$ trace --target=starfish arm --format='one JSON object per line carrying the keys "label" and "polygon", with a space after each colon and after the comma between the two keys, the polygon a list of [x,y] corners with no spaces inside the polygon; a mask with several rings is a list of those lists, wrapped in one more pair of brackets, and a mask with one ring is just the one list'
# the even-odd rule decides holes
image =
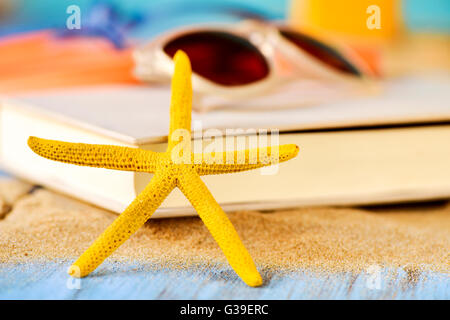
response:
{"label": "starfish arm", "polygon": [[168,139],[168,150],[171,150],[178,142],[177,133],[173,133],[179,129],[185,129],[190,135],[191,125],[192,93],[191,74],[192,74],[190,62],[188,57],[184,52],[179,50],[174,57],[175,70],[172,80],[172,93],[170,109],[170,127]]}
{"label": "starfish arm", "polygon": [[150,217],[176,185],[175,178],[164,173],[160,174],[155,174],[147,186],[125,210],[99,237],[78,259],[69,269],[69,274],[75,277],[82,277],[86,276],[96,269],[100,264],[144,224]]}
{"label": "starfish arm", "polygon": [[[218,174],[245,171],[275,164],[281,162],[287,161],[297,156],[299,149],[298,145],[292,144],[281,145],[281,146],[242,150],[238,151],[222,152],[217,154],[213,153],[204,153],[203,155],[202,164],[196,165],[197,172],[201,175]],[[194,154],[194,160],[196,157]],[[276,148],[279,150],[274,150]]]}
{"label": "starfish arm", "polygon": [[187,170],[179,178],[178,186],[188,199],[193,206],[219,246],[222,250],[231,266],[244,282],[250,286],[258,286],[262,284],[262,279],[250,255],[240,239],[235,229],[225,213],[213,197],[197,173],[193,170]]}
{"label": "starfish arm", "polygon": [[84,166],[88,166],[129,171],[137,171],[154,172],[157,163],[158,153],[150,151],[133,148],[109,145],[104,145],[77,143],[72,143],[54,140],[50,140],[34,137],[28,139],[28,146],[37,154],[47,159]]}

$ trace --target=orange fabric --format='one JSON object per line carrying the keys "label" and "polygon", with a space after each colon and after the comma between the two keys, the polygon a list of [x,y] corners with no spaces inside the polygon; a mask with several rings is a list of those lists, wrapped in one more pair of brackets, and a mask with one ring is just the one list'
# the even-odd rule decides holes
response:
{"label": "orange fabric", "polygon": [[0,93],[22,92],[34,90],[87,85],[121,83],[135,83],[139,82],[131,75],[134,64],[132,57],[132,49],[116,50],[107,40],[96,38],[56,38],[48,31],[34,33],[5,38],[0,41]]}

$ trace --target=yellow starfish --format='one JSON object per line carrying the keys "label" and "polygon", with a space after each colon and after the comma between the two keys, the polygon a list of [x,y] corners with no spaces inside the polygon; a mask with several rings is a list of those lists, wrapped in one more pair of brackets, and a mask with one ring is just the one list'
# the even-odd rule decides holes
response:
{"label": "yellow starfish", "polygon": [[[142,171],[155,174],[148,185],[125,210],[79,258],[69,269],[69,274],[75,277],[84,277],[93,271],[110,255],[145,223],[173,189],[177,186],[189,200],[222,250],[231,266],[244,282],[250,286],[258,286],[262,284],[262,280],[250,255],[242,243],[236,231],[227,216],[215,200],[201,179],[200,175],[227,173],[249,170],[288,160],[296,156],[299,148],[295,145],[287,145],[257,149],[218,153],[207,153],[199,154],[187,153],[188,160],[196,159],[201,156],[202,161],[178,161],[174,154],[182,155],[176,146],[187,141],[190,147],[192,90],[191,83],[191,68],[189,59],[184,52],[180,51],[174,56],[175,70],[172,82],[172,97],[170,109],[170,131],[167,151],[162,153],[120,146],[72,143],[29,137],[28,146],[37,154],[49,159],[78,165],[130,171]],[[212,164],[211,159],[223,159]],[[230,157],[235,161],[231,164]]]}

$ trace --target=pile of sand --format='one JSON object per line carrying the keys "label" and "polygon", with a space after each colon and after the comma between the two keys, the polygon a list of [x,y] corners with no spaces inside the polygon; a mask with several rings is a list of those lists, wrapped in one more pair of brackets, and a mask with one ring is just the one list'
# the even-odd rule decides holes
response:
{"label": "pile of sand", "polygon": [[[449,272],[450,225],[450,205],[446,203],[437,203],[430,205],[422,205],[379,208],[375,209],[316,207],[270,213],[252,212],[239,212],[228,215],[256,263],[261,267],[284,270],[301,269],[312,269],[330,272],[345,271],[359,271],[375,264],[390,267],[404,267],[410,270],[430,270]],[[30,186],[13,181],[2,181],[0,185],[0,200],[12,208],[0,222],[0,263],[15,263],[35,260],[71,260],[77,258],[118,215],[111,213],[44,189],[39,189],[29,194]],[[198,217],[186,218],[160,219],[151,220],[109,258],[110,261],[134,260],[144,262],[186,266],[224,263],[224,256]]]}

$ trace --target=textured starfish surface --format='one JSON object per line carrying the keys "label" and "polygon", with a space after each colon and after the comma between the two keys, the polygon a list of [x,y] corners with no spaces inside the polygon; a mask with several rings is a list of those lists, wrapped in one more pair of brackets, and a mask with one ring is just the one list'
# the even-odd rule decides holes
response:
{"label": "textured starfish surface", "polygon": [[[174,57],[175,69],[172,81],[172,96],[170,110],[170,127],[168,147],[165,153],[120,146],[73,143],[29,137],[28,146],[37,154],[49,159],[84,166],[89,166],[120,170],[149,172],[154,174],[150,182],[128,207],[80,257],[69,269],[69,274],[75,277],[83,277],[89,274],[145,223],[173,189],[177,186],[188,199],[222,250],[231,266],[244,282],[250,286],[258,286],[262,284],[262,279],[252,259],[227,216],[213,197],[199,176],[204,175],[237,172],[258,168],[291,159],[297,155],[299,149],[295,144],[219,153],[195,153],[179,150],[179,146],[188,141],[190,146],[192,94],[190,61],[184,52],[180,51]],[[201,161],[190,161],[198,158]]]}

